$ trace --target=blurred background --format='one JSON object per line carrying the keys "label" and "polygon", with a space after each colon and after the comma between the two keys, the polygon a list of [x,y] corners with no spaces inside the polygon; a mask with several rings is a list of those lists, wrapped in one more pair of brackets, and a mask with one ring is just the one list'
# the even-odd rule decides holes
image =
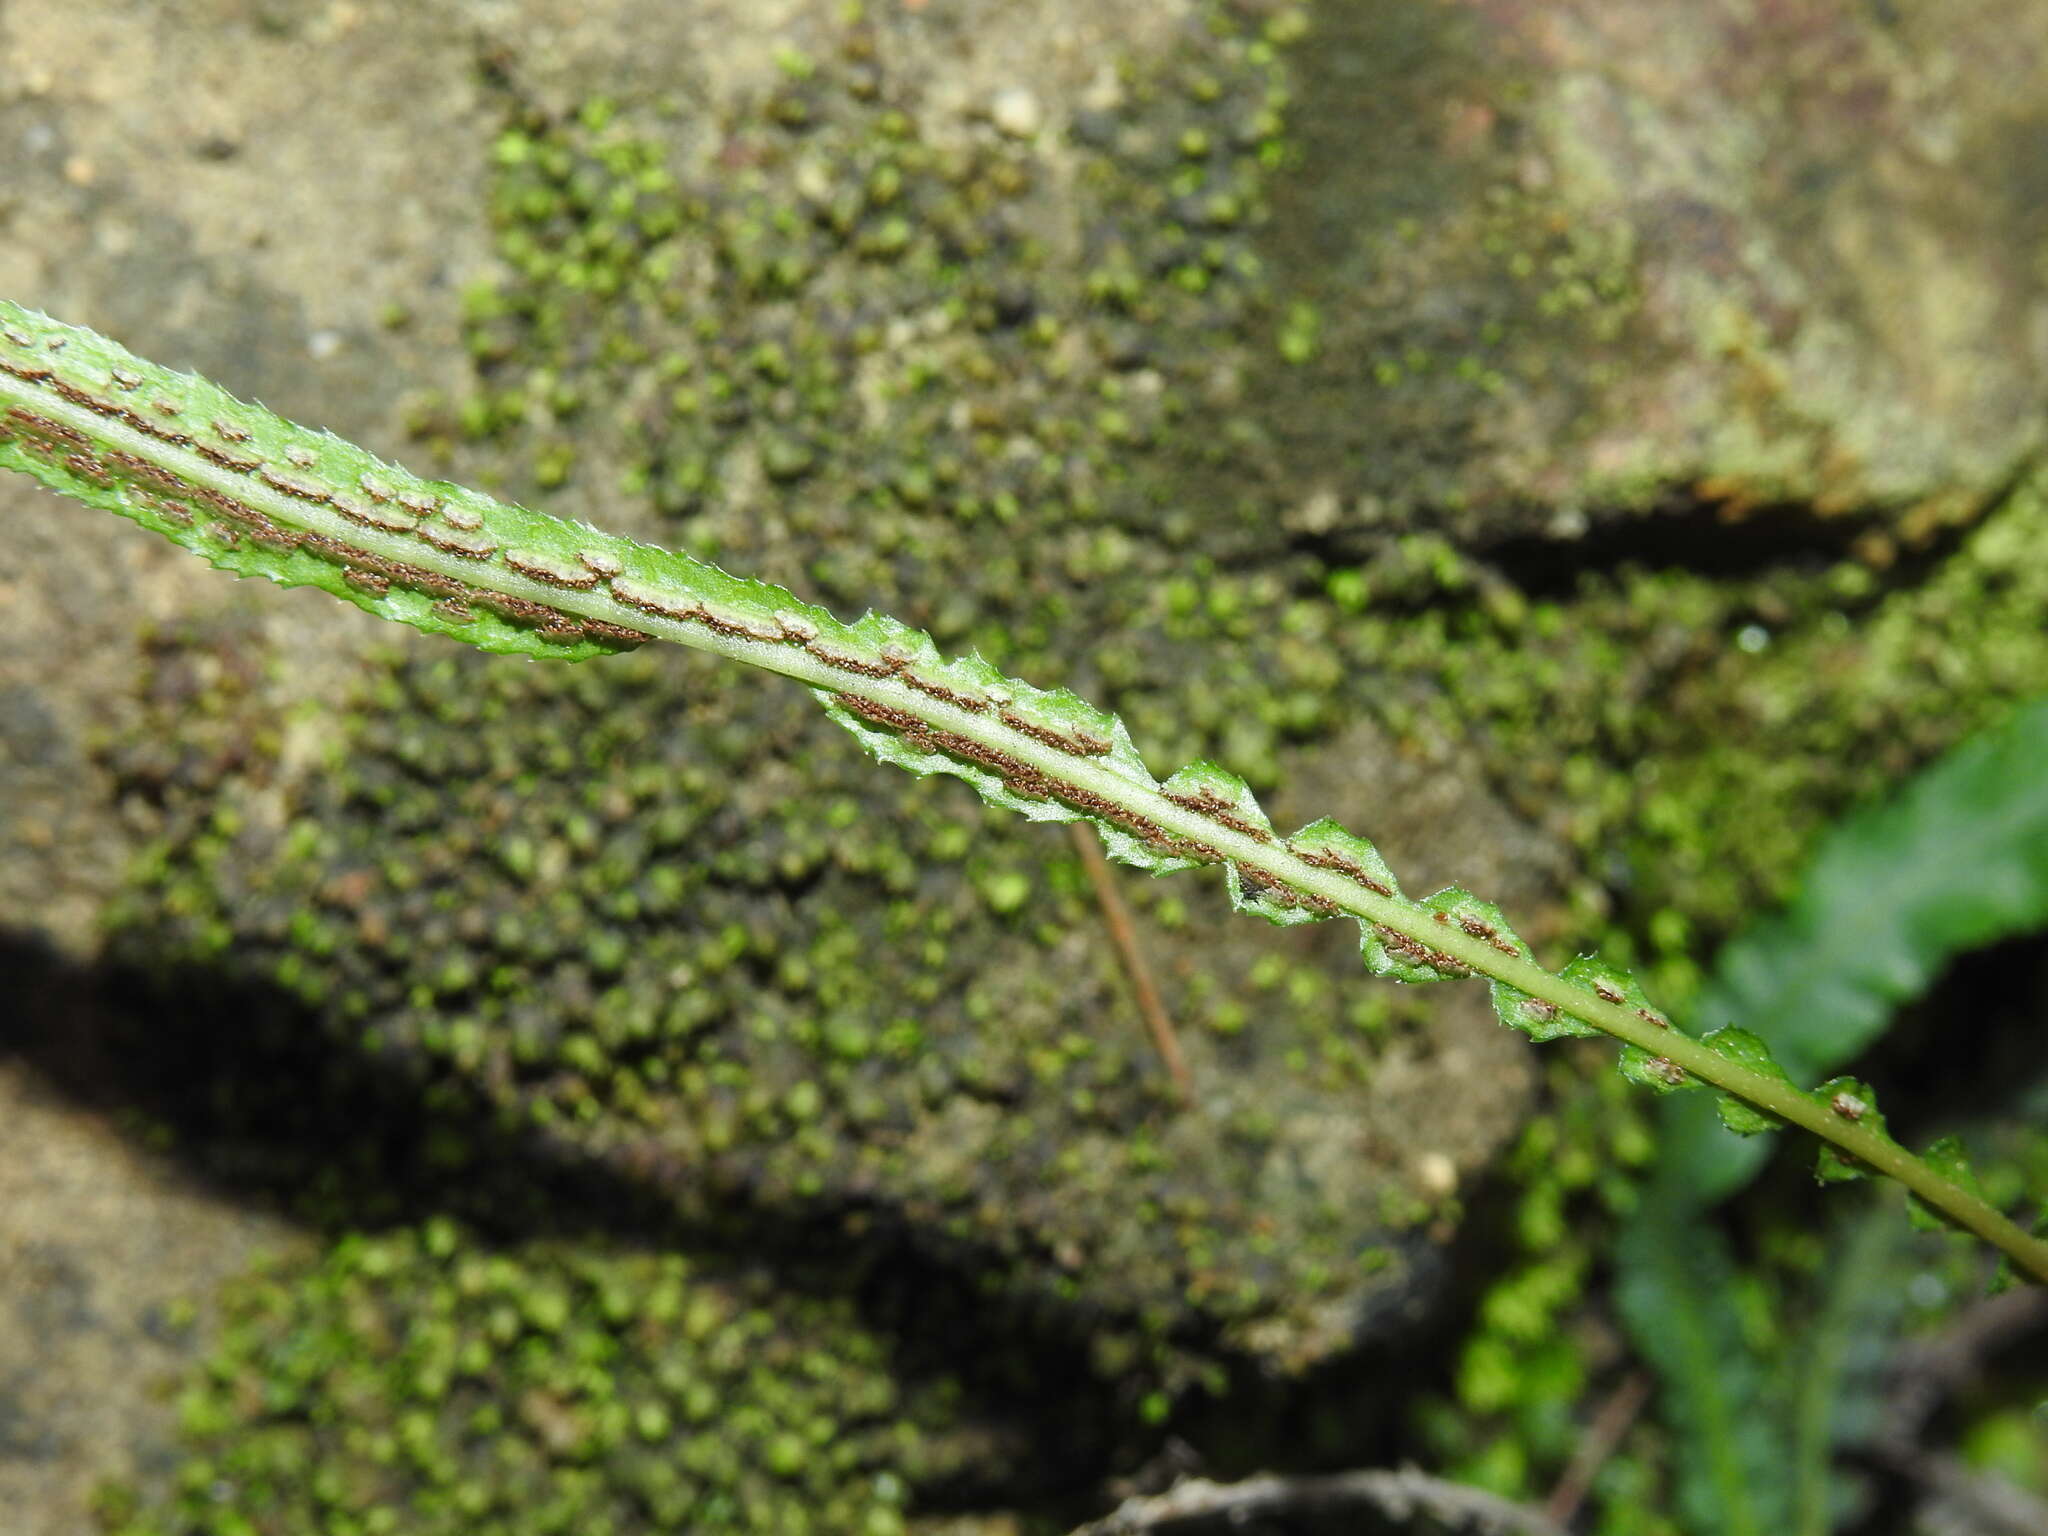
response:
{"label": "blurred background", "polygon": [[[871,606],[1120,712],[1156,772],[1207,755],[1247,776],[1283,829],[1329,814],[1376,840],[1413,894],[1455,881],[1498,903],[1548,962],[1598,948],[1692,1027],[1748,1023],[1812,1078],[1853,1071],[1910,1145],[1961,1133],[1989,1192],[2031,1220],[2048,1185],[2045,986],[2048,609],[2048,12],[2026,0],[1089,0],[22,0],[0,5],[0,292],[406,463],[784,583],[850,617]],[[553,668],[471,655],[310,594],[245,584],[19,481],[0,504],[0,1525],[20,1536],[731,1532],[1039,1536],[1126,1511],[1116,1531],[2039,1532],[2048,1518],[2048,1311],[1961,1237],[1913,1229],[1896,1189],[1815,1187],[1811,1147],[1735,1144],[1620,1080],[1604,1042],[1530,1046],[1497,1026],[1479,989],[1371,982],[1346,926],[1271,929],[1231,916],[1217,882],[1101,874],[1067,833],[986,813],[965,787],[878,769],[796,688],[677,651]],[[1132,993],[1151,974],[1194,1087],[1183,1104]],[[1157,1502],[1180,1479],[1272,1483]],[[1437,1481],[1400,1488],[1343,1474],[1407,1466]]]}

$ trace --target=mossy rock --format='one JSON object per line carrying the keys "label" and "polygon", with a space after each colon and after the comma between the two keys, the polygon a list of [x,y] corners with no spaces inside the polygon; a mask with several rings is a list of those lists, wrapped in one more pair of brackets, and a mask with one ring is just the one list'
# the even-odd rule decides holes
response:
{"label": "mossy rock", "polygon": [[[672,104],[591,102],[571,115],[516,100],[494,150],[493,204],[508,279],[471,290],[466,311],[480,387],[415,421],[427,442],[478,466],[526,455],[511,476],[832,597],[873,599],[1007,665],[1096,684],[1163,761],[1210,748],[1266,784],[1353,750],[1332,726],[1362,710],[1383,722],[1367,749],[1438,765],[1419,785],[1470,821],[1474,761],[1515,764],[1524,796],[1589,745],[1618,766],[1613,720],[1643,681],[1614,682],[1618,653],[1689,609],[1705,633],[1731,627],[1753,594],[1680,576],[1593,592],[1565,622],[1427,535],[1383,537],[1354,562],[1309,543],[1240,568],[1294,514],[1273,500],[1285,406],[1244,391],[1322,356],[1321,322],[1268,280],[1260,260],[1288,90],[1269,43],[1230,27],[1198,33],[1072,111],[1050,147],[998,120],[941,134],[873,28],[851,26],[821,56],[792,60],[712,131],[664,129]],[[702,1170],[767,1209],[875,1197],[937,1241],[1055,1257],[1027,1282],[1133,1313],[1186,1306],[1278,1359],[1309,1360],[1349,1334],[1331,1323],[1392,1231],[1422,1218],[1409,1168],[1342,1169],[1348,1197],[1271,1210],[1288,1127],[1335,1148],[1342,1093],[1380,1073],[1397,1009],[1354,1000],[1303,952],[1253,971],[1250,995],[1225,971],[1252,943],[1198,926],[1161,952],[1187,955],[1189,1018],[1226,1087],[1199,1115],[1171,1116],[1133,1032],[1085,1028],[1120,1009],[1077,879],[1012,830],[849,764],[790,707],[679,662],[672,686],[637,662],[547,684],[456,662],[407,663],[336,736],[296,721],[228,774],[178,784],[178,794],[259,795],[263,814],[181,824],[129,926],[129,953],[213,957],[325,1016],[344,1040],[449,1074],[513,1114],[703,1198]],[[1461,1058],[1429,1100],[1481,1104],[1445,1155],[1469,1166],[1512,1115],[1514,1069]],[[1467,60],[1483,36],[1390,6],[1376,26]],[[1580,787],[1604,829],[1639,802],[1612,765]],[[1502,824],[1521,865],[1556,871],[1555,845]],[[1794,581],[1801,616],[1841,612],[1829,578]],[[1267,992],[1285,1001],[1289,1024],[1233,1034]],[[1309,498],[1302,527],[1319,539],[1342,529]],[[1327,1240],[1258,1236],[1253,1211],[1281,1224]],[[1697,745],[1683,718],[1660,733],[1680,759]],[[635,712],[692,733],[648,741]],[[293,771],[315,749],[333,755],[331,774]],[[1498,892],[1503,869],[1451,872]],[[1054,981],[1042,956],[1089,956]],[[496,719],[518,719],[531,741],[495,737]],[[1667,677],[1709,658],[1681,647]],[[707,768],[655,782],[694,754]]]}
{"label": "mossy rock", "polygon": [[908,1390],[893,1376],[889,1342],[863,1326],[845,1301],[807,1299],[743,1270],[710,1271],[681,1257],[554,1241],[497,1247],[443,1217],[416,1226],[348,1237],[312,1261],[262,1267],[225,1288],[219,1341],[205,1368],[181,1385],[174,1404],[190,1451],[171,1478],[105,1488],[97,1498],[102,1528],[122,1536],[181,1536],[230,1531],[538,1536],[664,1530],[779,1536],[905,1536],[911,1491],[1000,1456],[1003,1445],[954,1428],[956,1385],[939,1380]]}
{"label": "mossy rock", "polygon": [[[956,788],[898,784],[855,758],[800,698],[667,656],[557,677],[450,657],[373,671],[319,708],[187,695],[158,675],[187,744],[166,761],[162,716],[116,756],[127,785],[168,802],[168,839],[121,916],[120,957],[145,971],[196,967],[291,1010],[331,1048],[605,1161],[706,1223],[739,1209],[784,1224],[864,1212],[1012,1294],[1059,1302],[1156,1352],[1167,1340],[1237,1351],[1298,1369],[1369,1333],[1417,1283],[1411,1262],[1449,1232],[1454,1187],[1512,1127],[1529,1077],[1473,998],[1428,1011],[1364,984],[1342,931],[1271,940],[1220,915],[1220,896],[1160,890],[1144,935],[1190,1040],[1199,1101],[1178,1112],[1127,1002],[1093,897],[1065,845],[982,816]],[[1384,740],[1331,734],[1340,687],[1315,558],[1291,554],[1236,572],[1269,532],[1243,477],[1201,485],[1257,444],[1228,381],[1274,347],[1254,242],[1286,93],[1272,40],[1223,8],[1061,111],[1070,133],[1027,133],[1015,101],[946,118],[921,80],[892,70],[889,26],[847,25],[710,124],[670,97],[557,111],[508,89],[489,195],[507,277],[464,296],[476,388],[414,417],[423,449],[560,501],[846,603],[871,601],[1029,675],[1066,677],[1123,707],[1162,763],[1209,749],[1269,785],[1287,756],[1387,754]],[[1504,841],[1456,872],[1494,891],[1523,840],[1496,816]],[[192,749],[211,710],[245,747],[230,761]],[[1438,773],[1431,794],[1482,819],[1493,799]],[[1124,1369],[1128,1344],[1104,1342],[1105,1369]]]}
{"label": "mossy rock", "polygon": [[[424,297],[486,248],[469,216],[383,225],[404,252],[401,313],[326,294],[325,257],[238,253],[232,200],[174,224],[141,188],[92,187],[38,161],[48,249],[141,347],[349,431],[395,376],[450,386],[410,411],[417,456],[855,607],[868,602],[1121,709],[1160,771],[1211,752],[1268,791],[1282,825],[1331,812],[1382,838],[1414,888],[1455,878],[1502,902],[1541,950],[1601,937],[1655,960],[1664,1005],[1680,1001],[1705,944],[1782,889],[1818,826],[2048,680],[2041,487],[2006,473],[2030,443],[2037,383],[2013,354],[2033,301],[2023,199],[1913,196],[1877,139],[1836,132],[1859,102],[1905,100],[1926,81],[1866,63],[1882,23],[1816,11],[1874,91],[1812,102],[1807,182],[1744,183],[1724,145],[1700,185],[1618,178],[1630,124],[1696,71],[1713,10],[1685,18],[1617,78],[1591,6],[1540,37],[1520,10],[1393,1],[1313,12],[1315,46],[1286,52],[1290,11],[1240,6],[1168,28],[1155,6],[1091,7],[1077,28],[1131,21],[1131,61],[1082,79],[1013,78],[948,34],[931,14],[806,9],[800,56],[735,32],[733,69],[593,27],[597,52],[510,46],[457,88],[382,68],[381,128],[424,155],[414,192],[484,179],[500,275],[469,286],[460,317],[472,369],[453,369],[456,305]],[[1461,989],[1376,989],[1335,927],[1275,934],[1226,918],[1199,878],[1128,890],[1194,1058],[1199,1104],[1178,1111],[1136,1025],[1078,865],[1050,835],[984,817],[957,786],[901,783],[861,760],[796,696],[680,656],[626,658],[559,676],[413,647],[363,663],[377,627],[300,595],[240,594],[264,619],[162,632],[110,768],[103,841],[157,839],[119,907],[114,957],[190,1006],[150,1020],[188,1089],[186,1146],[240,1184],[292,1185],[322,1223],[415,1219],[421,1181],[480,1220],[544,1225],[564,1198],[515,1186],[539,1165],[596,1170],[607,1199],[679,1248],[745,1240],[774,1253],[900,1251],[991,1288],[985,1335],[1011,1347],[1048,1313],[1134,1412],[1233,1355],[1295,1368],[1398,1325],[1459,1211],[1446,1184],[1480,1166],[1526,1102],[1525,1056]],[[1969,137],[2023,181],[2026,112],[1988,64]],[[1986,4],[1901,61],[1979,51],[2005,9]],[[362,1155],[307,1159],[308,1126],[338,1125],[372,1103]],[[90,234],[138,203],[139,256],[94,268]],[[306,164],[336,109],[307,99],[276,120]],[[329,199],[326,232],[380,218],[381,181]],[[124,617],[141,581],[99,565],[92,607]],[[1803,515],[1747,545],[1732,520],[1780,500]],[[312,70],[317,39],[249,45]],[[67,682],[69,719],[118,669]],[[23,556],[55,591],[78,558]],[[1628,531],[1678,499],[1672,539]],[[310,371],[303,352],[334,331],[342,362]],[[1857,245],[1859,216],[1916,238]],[[314,182],[265,203],[281,221]],[[289,67],[244,72],[286,93]]]}
{"label": "mossy rock", "polygon": [[1357,962],[1339,929],[1273,942],[1224,911],[1222,893],[1130,888],[1153,964],[1168,978],[1198,1095],[1182,1110],[1130,1004],[1085,873],[1063,838],[985,812],[957,787],[882,776],[797,693],[728,678],[713,662],[670,653],[556,671],[446,655],[397,664],[354,708],[265,722],[252,697],[195,708],[170,682],[156,691],[185,723],[174,746],[150,729],[116,760],[124,782],[163,805],[170,836],[115,917],[114,959],[146,976],[205,975],[207,996],[233,995],[242,1061],[210,1089],[218,1136],[237,1118],[259,1123],[309,1061],[332,1085],[300,1085],[296,1114],[371,1075],[414,1097],[448,1176],[489,1163],[501,1133],[589,1161],[700,1228],[784,1236],[838,1229],[857,1253],[865,1230],[973,1274],[995,1290],[1105,1320],[1104,1365],[1134,1363],[1110,1336],[1214,1341],[1300,1367],[1352,1342],[1378,1296],[1399,1296],[1456,1176],[1511,1126],[1527,1069],[1477,997],[1435,1009],[1341,976]]}

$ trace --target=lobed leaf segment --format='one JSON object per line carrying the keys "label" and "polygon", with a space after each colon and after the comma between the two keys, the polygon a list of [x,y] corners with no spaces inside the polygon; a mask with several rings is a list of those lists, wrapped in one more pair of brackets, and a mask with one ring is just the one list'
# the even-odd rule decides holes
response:
{"label": "lobed leaf segment", "polygon": [[299,427],[204,380],[147,363],[105,338],[0,300],[0,462],[69,497],[137,521],[234,574],[318,587],[375,614],[498,652],[573,661],[663,638],[801,680],[873,756],[916,773],[961,777],[988,802],[1038,821],[1093,823],[1113,858],[1156,875],[1220,864],[1235,906],[1284,925],[1343,916],[1357,922],[1367,971],[1411,984],[1485,976],[1498,1017],[1537,1040],[1602,1032],[1622,1041],[1624,1074],[1660,1092],[1711,1084],[1731,1129],[1748,1132],[1791,1121],[1823,1137],[1825,1178],[1881,1171],[1902,1180],[1926,1206],[2000,1247],[2033,1276],[2048,1281],[2048,1248],[1974,1195],[1950,1158],[1938,1170],[1892,1141],[1866,1087],[1840,1080],[1807,1093],[1792,1084],[1757,1038],[1727,1029],[1698,1041],[1671,1026],[1629,974],[1583,955],[1556,974],[1540,967],[1496,907],[1457,887],[1411,900],[1370,842],[1328,819],[1280,836],[1240,777],[1202,761],[1157,782],[1119,721],[1063,689],[1046,691],[1003,675],[976,655],[943,659],[928,635],[872,612],[849,624],[771,584],[735,577],[701,561],[405,472],[332,435]]}

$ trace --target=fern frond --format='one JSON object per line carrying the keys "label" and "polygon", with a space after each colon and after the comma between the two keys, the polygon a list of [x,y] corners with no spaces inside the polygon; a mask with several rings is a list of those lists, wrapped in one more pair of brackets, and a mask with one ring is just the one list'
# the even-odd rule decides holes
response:
{"label": "fern frond", "polygon": [[928,635],[873,612],[849,623],[775,585],[733,576],[701,561],[403,471],[334,436],[296,426],[203,380],[146,362],[97,334],[0,301],[0,461],[81,502],[128,517],[236,574],[317,587],[375,614],[501,653],[574,661],[663,638],[800,680],[874,756],[915,773],[958,776],[989,802],[1036,821],[1093,823],[1113,858],[1155,874],[1220,865],[1236,907],[1284,924],[1346,917],[1359,927],[1364,962],[1372,973],[1414,983],[1485,976],[1500,1020],[1539,1039],[1595,1028],[1624,1042],[1623,1071],[1659,1091],[1708,1083],[1831,1142],[1844,1169],[1877,1168],[2048,1279],[2048,1247],[1890,1141],[1856,1094],[1802,1094],[1782,1077],[1675,1030],[1627,974],[1586,956],[1556,974],[1539,966],[1496,908],[1455,887],[1419,900],[1404,897],[1370,842],[1327,820],[1282,837],[1239,776],[1203,762],[1156,781],[1120,721],[1063,689],[1043,690],[1003,674],[977,656],[943,658]]}

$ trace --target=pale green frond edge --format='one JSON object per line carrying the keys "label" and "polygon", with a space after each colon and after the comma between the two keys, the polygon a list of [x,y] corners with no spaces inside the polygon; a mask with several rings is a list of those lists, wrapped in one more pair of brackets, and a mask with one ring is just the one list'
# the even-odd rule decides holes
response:
{"label": "pale green frond edge", "polygon": [[1625,1073],[1662,1091],[1707,1084],[1824,1138],[1843,1167],[1880,1170],[2047,1281],[2048,1246],[1890,1140],[1865,1100],[1839,1092],[1803,1092],[1744,1052],[1725,1053],[1672,1027],[1626,974],[1583,956],[1559,975],[1542,968],[1493,906],[1458,888],[1410,900],[1370,843],[1327,819],[1281,837],[1238,776],[1203,762],[1156,781],[1119,720],[1071,694],[1007,678],[976,655],[944,659],[928,635],[872,612],[849,624],[777,586],[734,576],[692,558],[409,473],[329,434],[301,428],[202,379],[145,362],[99,334],[0,300],[0,466],[22,471],[58,493],[136,521],[234,574],[318,588],[377,615],[502,653],[575,661],[658,639],[695,647],[804,682],[874,756],[917,773],[959,776],[991,803],[1035,820],[1093,823],[1113,858],[1158,875],[1209,863],[1223,866],[1235,906],[1284,924],[1347,916],[1360,926],[1363,961],[1371,973],[1413,983],[1483,975],[1501,1021],[1541,1039],[1595,1029],[1621,1040]]}

